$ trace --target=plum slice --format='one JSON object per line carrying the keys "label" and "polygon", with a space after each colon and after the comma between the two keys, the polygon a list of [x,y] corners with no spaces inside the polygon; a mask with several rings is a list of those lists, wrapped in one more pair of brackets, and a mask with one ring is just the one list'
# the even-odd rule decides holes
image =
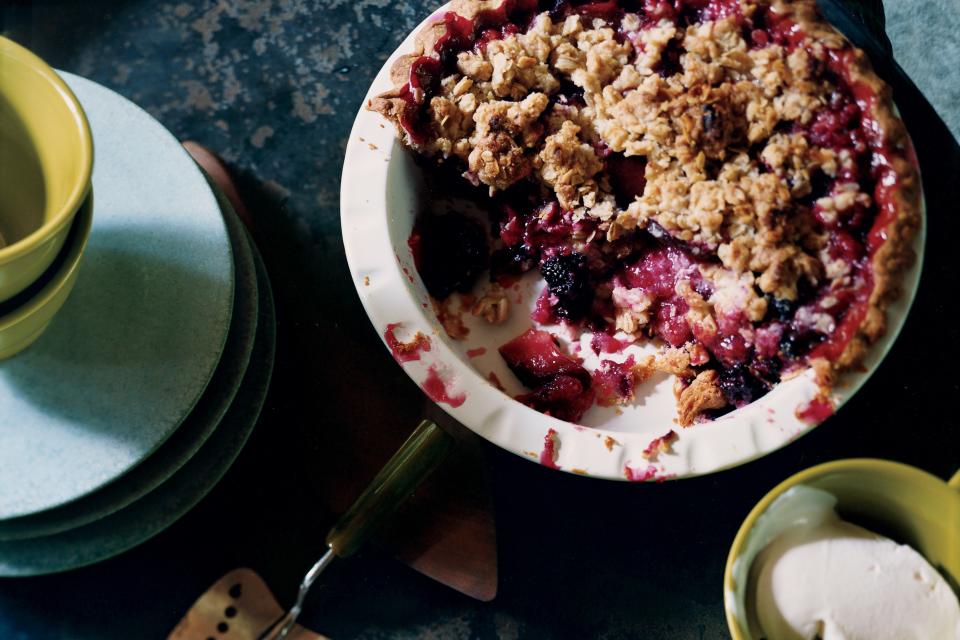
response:
{"label": "plum slice", "polygon": [[589,372],[575,359],[561,352],[553,337],[548,332],[532,328],[500,347],[499,351],[509,367],[522,383],[533,391],[528,394],[518,395],[517,400],[537,410],[570,422],[577,422],[593,403],[594,395]]}
{"label": "plum slice", "polygon": [[558,375],[530,393],[517,396],[517,400],[542,413],[553,416],[559,419],[575,423],[579,421],[583,415],[594,403],[594,391],[579,379],[568,375]]}

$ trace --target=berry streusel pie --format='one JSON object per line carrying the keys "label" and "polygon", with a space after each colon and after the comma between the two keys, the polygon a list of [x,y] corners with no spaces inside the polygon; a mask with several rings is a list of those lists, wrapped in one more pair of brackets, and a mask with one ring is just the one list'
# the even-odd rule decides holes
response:
{"label": "berry streusel pie", "polygon": [[509,304],[500,287],[537,268],[547,284],[533,314],[534,325],[561,324],[593,332],[596,353],[609,353],[633,341],[658,341],[659,355],[604,364],[590,373],[537,326],[500,348],[500,354],[530,391],[518,399],[544,412],[576,423],[591,405],[630,402],[634,387],[658,370],[677,375],[678,422],[685,426],[751,402],[783,378],[813,366],[826,390],[837,372],[854,366],[885,330],[886,307],[898,293],[898,273],[914,259],[909,245],[920,222],[920,186],[906,130],[894,113],[889,89],[874,73],[865,57],[817,14],[813,0],[601,0],[456,0],[418,35],[416,49],[392,68],[394,88],[368,105],[395,123],[401,140],[437,172],[453,172],[489,213],[489,227],[454,214],[421,218],[410,241],[425,287],[437,300],[472,289],[480,275],[490,271],[490,290],[475,304],[490,322],[501,322]]}

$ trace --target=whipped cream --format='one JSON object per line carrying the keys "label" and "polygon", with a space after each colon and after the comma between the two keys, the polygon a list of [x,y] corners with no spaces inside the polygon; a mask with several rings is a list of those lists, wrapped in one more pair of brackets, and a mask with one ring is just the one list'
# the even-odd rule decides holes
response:
{"label": "whipped cream", "polygon": [[801,490],[791,506],[790,526],[782,527],[756,557],[749,572],[754,618],[767,640],[894,640],[960,640],[960,602],[943,577],[914,549],[840,519],[833,508],[835,501],[829,494],[807,487],[796,487]]}

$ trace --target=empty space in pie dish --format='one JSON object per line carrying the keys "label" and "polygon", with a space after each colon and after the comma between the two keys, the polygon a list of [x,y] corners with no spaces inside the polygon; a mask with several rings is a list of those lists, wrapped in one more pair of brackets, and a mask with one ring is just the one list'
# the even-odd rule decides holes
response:
{"label": "empty space in pie dish", "polygon": [[[536,268],[504,290],[510,302],[509,320],[496,326],[462,308],[462,295],[454,293],[441,308],[431,300],[417,271],[409,244],[417,216],[427,211],[442,213],[452,210],[489,224],[475,202],[438,196],[414,156],[395,139],[395,129],[378,114],[360,108],[346,151],[341,194],[341,212],[345,247],[354,283],[373,324],[404,370],[438,404],[460,422],[501,447],[535,461],[567,471],[611,479],[658,480],[696,476],[741,464],[776,450],[810,430],[827,414],[803,413],[820,392],[811,370],[781,382],[755,402],[713,420],[681,428],[677,422],[677,405],[672,375],[659,373],[637,386],[633,402],[613,407],[592,406],[576,425],[536,412],[512,398],[527,391],[499,355],[498,348],[534,325],[529,315],[544,284]],[[832,391],[832,404],[838,409],[866,380],[888,350],[904,322],[917,285],[922,261],[923,226],[913,242],[919,260],[901,276],[906,293],[888,309],[888,334],[872,347],[861,371],[850,373]],[[541,325],[561,342],[564,351],[584,359],[584,366],[592,372],[602,360],[622,361],[632,354],[637,359],[663,350],[654,340],[640,339],[619,353],[595,354],[590,347],[591,336],[559,325]],[[392,86],[388,72],[395,59],[413,48],[412,34],[382,67],[363,104]],[[485,273],[472,293],[473,302],[480,299],[489,285]],[[669,446],[657,453],[655,440],[673,432],[677,435]],[[459,321],[467,332],[460,340],[451,338],[444,323],[456,333]],[[445,11],[443,7],[423,24]]]}

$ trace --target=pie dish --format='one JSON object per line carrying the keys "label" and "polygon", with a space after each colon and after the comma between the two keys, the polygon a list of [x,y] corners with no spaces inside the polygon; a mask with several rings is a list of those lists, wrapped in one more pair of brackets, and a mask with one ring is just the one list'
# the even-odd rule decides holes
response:
{"label": "pie dish", "polygon": [[[395,68],[422,45],[422,34],[459,6],[448,2],[427,18],[400,43],[378,72],[356,114],[345,152],[340,192],[341,226],[345,253],[356,291],[374,328],[407,376],[438,406],[463,425],[494,444],[529,461],[567,472],[611,480],[654,481],[695,477],[742,464],[780,449],[808,432],[857,393],[878,368],[903,327],[919,284],[924,249],[923,198],[919,200],[921,223],[911,241],[916,260],[896,276],[904,292],[886,307],[887,332],[866,350],[860,365],[848,368],[826,390],[812,366],[785,376],[764,395],[740,408],[702,411],[687,428],[679,425],[674,375],[659,371],[634,387],[634,401],[609,405],[596,403],[576,423],[542,412],[514,399],[536,391],[520,382],[498,349],[533,328],[549,331],[561,353],[580,362],[600,389],[617,388],[618,366],[633,357],[636,365],[650,356],[663,358],[666,347],[662,340],[641,335],[629,343],[622,331],[612,334],[565,320],[553,325],[533,321],[545,282],[538,268],[532,268],[511,284],[508,280],[498,290],[490,286],[488,273],[500,231],[490,224],[491,200],[487,184],[474,189],[461,175],[463,168],[410,149],[383,115],[369,108],[400,85]],[[447,282],[454,293],[441,300],[427,289],[430,268],[422,258],[443,258],[444,252],[423,252],[424,218],[452,212],[479,222],[492,255],[466,261],[477,284],[468,295],[457,290],[469,287],[452,272]],[[606,367],[606,377],[594,375]]]}
{"label": "pie dish", "polygon": [[[418,273],[443,316],[444,300],[457,293],[469,296],[473,313],[497,325],[511,313],[508,290],[528,271],[546,281],[531,317],[535,326],[500,347],[500,354],[527,391],[516,398],[537,411],[577,424],[592,405],[630,405],[644,381],[661,372],[675,376],[676,422],[683,428],[746,406],[786,380],[812,370],[819,392],[799,413],[817,423],[833,411],[832,395],[838,374],[858,366],[887,328],[887,309],[902,289],[903,273],[914,261],[913,241],[921,220],[921,188],[909,137],[893,106],[890,89],[876,76],[866,58],[818,15],[813,0],[609,0],[589,2],[518,0],[456,0],[418,31],[412,50],[396,59],[389,74],[394,85],[367,105],[394,123],[402,143],[414,151],[438,185],[476,202],[489,213],[485,221],[454,213],[421,215],[408,240]],[[588,372],[578,351],[561,346],[543,327],[559,327],[568,333],[591,332],[590,348],[602,360]],[[602,359],[639,344],[656,346],[648,355]],[[441,320],[450,337],[458,338],[459,319]]]}

